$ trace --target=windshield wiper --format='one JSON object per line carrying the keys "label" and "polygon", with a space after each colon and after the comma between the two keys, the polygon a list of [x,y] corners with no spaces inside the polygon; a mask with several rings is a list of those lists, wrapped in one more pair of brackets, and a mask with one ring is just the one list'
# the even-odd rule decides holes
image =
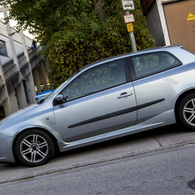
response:
{"label": "windshield wiper", "polygon": [[47,98],[43,98],[39,100],[38,99],[37,104],[42,104],[45,100]]}

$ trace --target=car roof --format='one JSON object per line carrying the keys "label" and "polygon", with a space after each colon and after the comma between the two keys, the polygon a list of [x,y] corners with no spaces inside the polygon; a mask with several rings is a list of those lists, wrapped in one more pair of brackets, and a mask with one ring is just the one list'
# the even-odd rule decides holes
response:
{"label": "car roof", "polygon": [[126,57],[128,57],[141,54],[153,52],[157,52],[159,50],[168,51],[172,48],[180,48],[184,47],[181,45],[171,45],[169,46],[165,46],[152,48],[148,49],[140,50],[136,52],[131,53],[127,53],[114,56],[113,56],[99,60],[96,61],[84,66],[79,69],[79,71],[82,71],[86,69],[95,65],[101,64],[103,62],[107,62],[119,59]]}

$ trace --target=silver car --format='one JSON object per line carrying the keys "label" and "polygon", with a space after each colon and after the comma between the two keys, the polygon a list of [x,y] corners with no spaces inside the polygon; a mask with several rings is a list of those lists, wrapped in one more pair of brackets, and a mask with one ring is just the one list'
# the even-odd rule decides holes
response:
{"label": "silver car", "polygon": [[48,162],[57,150],[61,152],[99,142],[112,139],[155,128],[175,123],[176,121],[188,128],[195,129],[195,55],[185,50],[180,46],[171,46],[143,51],[114,57],[88,65],[82,69],[75,75],[60,86],[43,102],[32,105],[8,117],[0,122],[0,162],[13,162],[18,161],[28,166],[34,166],[41,165]]}

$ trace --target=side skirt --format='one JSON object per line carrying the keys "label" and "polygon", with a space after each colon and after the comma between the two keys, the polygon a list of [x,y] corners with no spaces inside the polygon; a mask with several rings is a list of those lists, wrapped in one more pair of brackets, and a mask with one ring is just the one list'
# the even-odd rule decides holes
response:
{"label": "side skirt", "polygon": [[[173,124],[176,122],[173,109],[164,113],[156,116],[140,124],[135,125],[131,127],[126,128],[112,132],[107,133],[92,137],[76,141],[67,143],[62,141],[57,143],[59,144],[59,148],[61,152],[66,151],[77,148],[82,147],[89,145],[94,144],[105,141],[122,137],[133,134],[148,130],[168,125]],[[161,121],[163,117],[164,121]]]}

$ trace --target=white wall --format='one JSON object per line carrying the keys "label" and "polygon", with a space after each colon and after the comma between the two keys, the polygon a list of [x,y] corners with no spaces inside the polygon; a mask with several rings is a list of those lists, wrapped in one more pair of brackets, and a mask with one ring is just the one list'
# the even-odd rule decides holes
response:
{"label": "white wall", "polygon": [[[4,64],[11,59],[12,59],[12,54],[9,42],[8,33],[7,35],[6,25],[4,25],[4,24],[0,22],[0,40],[4,41],[5,43],[8,56],[9,57],[1,56],[0,54],[0,58],[3,66],[3,64]],[[15,33],[13,36],[14,43],[16,54],[17,55],[21,54],[23,51],[23,46],[21,40],[20,33]],[[27,48],[27,49],[31,47],[32,45],[32,39],[24,35]]]}

